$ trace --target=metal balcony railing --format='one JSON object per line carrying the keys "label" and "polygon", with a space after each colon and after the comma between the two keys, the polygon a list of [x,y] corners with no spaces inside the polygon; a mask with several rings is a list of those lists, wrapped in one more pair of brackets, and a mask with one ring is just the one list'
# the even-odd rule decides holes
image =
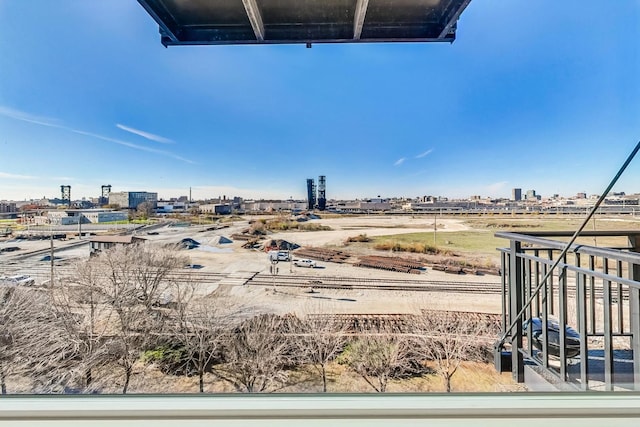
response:
{"label": "metal balcony railing", "polygon": [[[502,261],[502,325],[507,338],[504,344],[511,345],[510,365],[515,380],[524,382],[525,365],[529,365],[544,377],[565,387],[587,390],[640,390],[640,252],[640,231],[583,232],[580,236],[620,242],[620,247],[599,247],[576,243],[571,246],[543,285],[541,281],[567,245],[561,239],[567,240],[573,234],[568,232],[495,233],[496,237],[509,239],[509,248],[500,249]],[[522,311],[522,317],[516,321],[516,315]],[[542,284],[538,293],[534,291]]]}

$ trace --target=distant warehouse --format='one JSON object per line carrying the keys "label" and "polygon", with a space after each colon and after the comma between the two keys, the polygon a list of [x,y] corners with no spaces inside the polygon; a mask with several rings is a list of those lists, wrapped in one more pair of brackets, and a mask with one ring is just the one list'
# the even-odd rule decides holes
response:
{"label": "distant warehouse", "polygon": [[91,237],[90,242],[90,255],[95,255],[103,251],[111,248],[118,245],[128,245],[141,243],[145,241],[145,239],[129,235],[125,236],[97,236]]}
{"label": "distant warehouse", "polygon": [[100,223],[122,221],[128,221],[128,214],[129,213],[104,209],[92,209],[90,210],[61,210],[49,211],[47,214],[47,218],[50,224],[57,225],[72,225],[81,222],[85,224],[90,223]]}
{"label": "distant warehouse", "polygon": [[206,213],[222,215],[231,214],[232,212],[232,206],[229,204],[206,204],[198,206],[202,213]]}
{"label": "distant warehouse", "polygon": [[143,202],[148,202],[152,204],[154,208],[156,208],[159,194],[151,192],[111,192],[109,195],[109,205],[118,205],[122,208],[135,209]]}

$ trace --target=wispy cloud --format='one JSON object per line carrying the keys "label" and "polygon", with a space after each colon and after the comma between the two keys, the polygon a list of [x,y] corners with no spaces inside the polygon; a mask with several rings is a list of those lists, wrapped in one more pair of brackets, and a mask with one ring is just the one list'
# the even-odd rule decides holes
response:
{"label": "wispy cloud", "polygon": [[57,120],[47,117],[39,116],[28,113],[23,111],[0,105],[0,115],[1,115],[18,120],[45,126],[55,127],[59,127]]}
{"label": "wispy cloud", "polygon": [[58,124],[56,119],[45,118],[39,117],[17,110],[2,106],[0,106],[0,114],[17,120],[55,128],[106,141],[138,150],[157,154],[169,157],[190,164],[195,164],[196,162],[170,152],[132,143],[118,139],[113,138]]}
{"label": "wispy cloud", "polygon": [[27,175],[14,174],[12,173],[0,172],[0,178],[12,179],[21,180],[29,180],[36,179],[39,177]]}
{"label": "wispy cloud", "polygon": [[399,166],[405,162],[406,158],[401,158],[397,160],[394,164],[394,166]]}
{"label": "wispy cloud", "polygon": [[430,149],[420,154],[415,157],[416,159],[425,157],[426,156],[433,152],[433,149]]}
{"label": "wispy cloud", "polygon": [[430,171],[428,169],[424,169],[422,170],[421,170],[412,174],[408,175],[409,177],[413,177],[425,174],[426,173]]}
{"label": "wispy cloud", "polygon": [[491,193],[496,193],[505,188],[505,187],[508,183],[508,181],[502,181],[494,183],[493,183],[487,186],[487,190]]}
{"label": "wispy cloud", "polygon": [[116,127],[127,132],[134,134],[155,142],[166,144],[171,144],[175,142],[170,139],[148,132],[144,131],[131,127],[120,124],[116,124]]}
{"label": "wispy cloud", "polygon": [[97,134],[76,129],[68,128],[64,128],[67,130],[79,134],[110,142],[131,148],[152,153],[163,155],[191,164],[195,164],[195,162],[170,152],[132,143],[118,139],[113,138]]}

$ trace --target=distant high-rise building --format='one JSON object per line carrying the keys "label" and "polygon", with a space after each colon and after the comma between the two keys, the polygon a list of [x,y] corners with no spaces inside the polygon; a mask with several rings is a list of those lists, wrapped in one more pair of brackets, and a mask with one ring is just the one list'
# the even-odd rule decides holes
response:
{"label": "distant high-rise building", "polygon": [[17,207],[15,202],[0,202],[0,213],[10,213],[17,212]]}
{"label": "distant high-rise building", "polygon": [[316,201],[316,189],[314,181],[314,179],[307,179],[307,189],[308,209],[312,211],[315,207]]}
{"label": "distant high-rise building", "polygon": [[319,175],[318,188],[318,209],[321,211],[325,210],[326,206],[326,176],[321,175],[320,177]]}
{"label": "distant high-rise building", "polygon": [[521,188],[513,188],[512,191],[512,198],[510,198],[514,201],[521,201],[522,199],[522,192]]}
{"label": "distant high-rise building", "polygon": [[536,190],[527,190],[525,199],[528,200],[537,200]]}

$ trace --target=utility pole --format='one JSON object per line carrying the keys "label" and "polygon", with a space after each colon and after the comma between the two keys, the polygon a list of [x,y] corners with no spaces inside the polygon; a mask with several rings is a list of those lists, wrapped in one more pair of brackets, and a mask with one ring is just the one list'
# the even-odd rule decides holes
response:
{"label": "utility pole", "polygon": [[436,243],[437,231],[437,211],[434,215],[434,247],[438,246],[437,245]]}
{"label": "utility pole", "polygon": [[78,214],[78,239],[81,240],[82,238],[81,224],[82,222],[82,214],[80,211]]}
{"label": "utility pole", "polygon": [[53,232],[53,228],[51,224],[50,229],[50,285],[53,289],[54,279],[54,251]]}
{"label": "utility pole", "polygon": [[277,265],[278,263],[277,256],[276,254],[276,259],[271,259],[271,265],[270,272],[272,276],[272,283],[274,294],[276,290],[275,278],[278,273],[278,269]]}

